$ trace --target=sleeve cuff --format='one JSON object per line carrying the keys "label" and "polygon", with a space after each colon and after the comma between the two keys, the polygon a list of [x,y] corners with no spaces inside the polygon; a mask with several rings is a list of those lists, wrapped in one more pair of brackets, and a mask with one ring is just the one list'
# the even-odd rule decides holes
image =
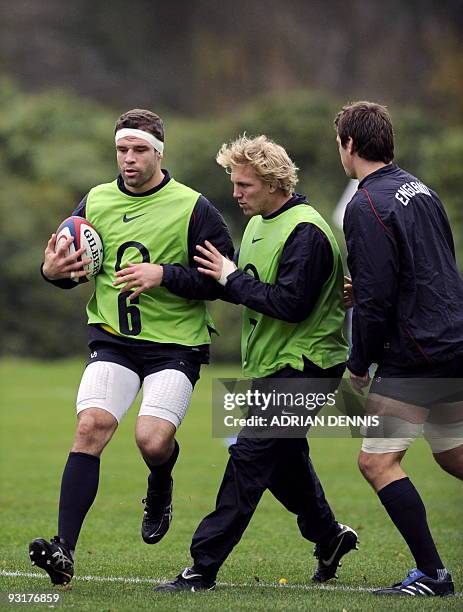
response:
{"label": "sleeve cuff", "polygon": [[168,288],[170,282],[172,278],[173,272],[172,268],[175,267],[169,264],[161,264],[161,266],[163,270],[163,277],[160,286],[167,288]]}
{"label": "sleeve cuff", "polygon": [[227,276],[227,286],[228,284],[228,283],[237,278],[240,277],[243,272],[241,269],[238,268],[235,270]]}
{"label": "sleeve cuff", "polygon": [[70,289],[80,284],[68,279],[52,280],[45,276],[43,272],[43,264],[44,266],[43,262],[40,267],[40,272],[42,277],[46,282],[62,289]]}
{"label": "sleeve cuff", "polygon": [[234,262],[222,256],[222,272],[220,277],[218,281],[220,285],[224,286],[227,284],[229,276],[237,270],[237,268]]}
{"label": "sleeve cuff", "polygon": [[40,268],[40,272],[43,279],[47,282],[52,283],[52,281],[45,276],[43,272],[44,261],[43,263],[42,261]]}

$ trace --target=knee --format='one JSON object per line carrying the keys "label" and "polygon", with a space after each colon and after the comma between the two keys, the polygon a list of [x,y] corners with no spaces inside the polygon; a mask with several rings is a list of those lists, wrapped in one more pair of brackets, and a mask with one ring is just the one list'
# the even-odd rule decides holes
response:
{"label": "knee", "polygon": [[370,484],[374,485],[377,481],[382,479],[395,465],[396,461],[392,459],[386,454],[372,453],[367,453],[362,451],[359,456],[358,461],[358,466],[360,471],[364,477]]}
{"label": "knee", "polygon": [[99,454],[106,444],[110,439],[117,426],[117,421],[110,413],[100,410],[86,409],[79,416],[73,450]]}
{"label": "knee", "polygon": [[434,458],[441,468],[450,474],[460,479],[463,479],[463,445],[461,445],[456,448],[446,451],[433,454]]}
{"label": "knee", "polygon": [[379,466],[379,463],[375,454],[369,453],[361,452],[358,458],[358,466],[361,473],[367,481],[371,482],[377,474]]}
{"label": "knee", "polygon": [[174,447],[174,443],[173,438],[151,433],[145,433],[137,433],[136,440],[137,445],[144,458],[152,465],[161,465],[168,460]]}
{"label": "knee", "polygon": [[378,491],[391,482],[398,479],[406,477],[405,473],[402,469],[400,463],[406,451],[391,452],[389,453],[369,453],[361,451],[358,461],[359,468],[363,476],[376,491]]}

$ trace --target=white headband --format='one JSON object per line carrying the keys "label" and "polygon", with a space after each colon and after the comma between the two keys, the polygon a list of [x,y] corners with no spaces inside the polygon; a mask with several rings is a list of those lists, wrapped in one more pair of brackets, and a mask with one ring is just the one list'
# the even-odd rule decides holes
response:
{"label": "white headband", "polygon": [[140,129],[123,128],[117,131],[115,135],[115,139],[116,145],[119,140],[128,136],[136,137],[144,140],[150,144],[157,151],[162,154],[164,147],[164,143],[153,135],[152,134]]}

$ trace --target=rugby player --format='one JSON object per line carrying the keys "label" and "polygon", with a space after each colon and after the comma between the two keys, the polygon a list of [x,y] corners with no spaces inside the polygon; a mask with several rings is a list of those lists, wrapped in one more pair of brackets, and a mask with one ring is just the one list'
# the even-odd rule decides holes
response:
{"label": "rugby player", "polygon": [[391,119],[385,106],[368,102],[357,102],[343,108],[336,117],[337,140],[341,161],[347,175],[360,181],[357,192],[346,208],[344,228],[348,250],[348,265],[352,278],[354,304],[353,313],[353,344],[347,365],[353,387],[360,391],[370,383],[369,368],[374,363],[378,364],[366,403],[367,413],[381,415],[384,423],[380,432],[366,432],[359,458],[360,471],[374,489],[390,517],[405,540],[417,565],[401,583],[375,591],[379,595],[440,596],[451,595],[455,591],[452,578],[440,557],[430,532],[422,499],[400,464],[414,438],[423,430],[436,461],[445,470],[461,480],[463,475],[462,394],[463,372],[463,281],[457,267],[451,229],[443,206],[436,193],[419,180],[394,164],[394,140]]}
{"label": "rugby player", "polygon": [[[77,426],[74,441],[62,476],[57,535],[49,543],[44,539],[34,539],[29,548],[31,561],[47,571],[54,584],[67,584],[74,574],[74,552],[84,519],[97,494],[101,454],[143,385],[143,398],[136,425],[136,441],[149,472],[142,528],[142,539],[149,544],[158,543],[168,530],[172,515],[172,471],[180,451],[175,434],[185,416],[201,365],[209,360],[210,331],[214,328],[203,300],[217,298],[221,288],[211,279],[199,273],[194,258],[196,244],[213,240],[224,255],[233,255],[233,246],[223,218],[204,196],[175,180],[161,166],[164,148],[164,127],[160,117],[149,110],[135,109],[120,115],[115,127],[115,143],[120,174],[113,182],[96,186],[85,196],[73,213],[89,220],[101,236],[104,247],[104,259],[101,271],[95,278],[95,289],[87,307],[90,356],[77,395]],[[81,249],[73,255],[66,254],[71,238],[55,251],[56,237],[53,233],[47,245],[42,271],[44,279],[62,288],[76,287],[74,279],[84,275]]]}
{"label": "rugby player", "polygon": [[[299,389],[312,379],[316,389],[328,393],[335,390],[344,372],[347,348],[342,332],[345,312],[343,306],[343,272],[339,248],[327,223],[309,204],[305,196],[294,193],[298,170],[284,148],[262,136],[252,139],[242,136],[230,144],[223,144],[216,161],[231,174],[233,194],[244,214],[250,218],[242,240],[237,265],[222,255],[211,240],[198,247],[199,272],[225,286],[225,299],[244,306],[242,337],[242,365],[244,375],[261,385],[263,380],[271,387],[285,381],[287,390]],[[230,456],[218,494],[215,510],[203,519],[193,537],[190,549],[194,565],[184,570],[174,579],[157,587],[158,591],[199,590],[214,590],[217,572],[242,536],[264,492],[268,489],[296,517],[302,537],[315,543],[315,554],[319,563],[312,579],[321,583],[334,577],[341,557],[357,546],[358,537],[354,530],[337,522],[310,459],[305,430],[300,437],[278,437],[244,428],[229,449]]]}

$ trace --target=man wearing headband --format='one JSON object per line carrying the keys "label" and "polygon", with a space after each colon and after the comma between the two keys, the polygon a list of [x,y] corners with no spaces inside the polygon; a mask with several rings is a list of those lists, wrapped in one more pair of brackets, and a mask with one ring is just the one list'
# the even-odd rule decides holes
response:
{"label": "man wearing headband", "polygon": [[[174,434],[185,416],[202,364],[209,361],[210,331],[214,329],[204,301],[218,297],[217,283],[198,272],[194,258],[196,245],[210,239],[224,255],[233,256],[233,245],[222,217],[204,196],[173,179],[161,166],[164,148],[164,131],[162,119],[151,111],[136,109],[123,113],[116,123],[115,137],[119,175],[113,182],[96,186],[85,196],[73,213],[86,218],[98,231],[104,246],[104,259],[101,271],[95,278],[95,290],[87,306],[90,356],[78,391],[77,404],[78,422],[74,441],[62,477],[57,536],[49,542],[39,538],[30,544],[31,561],[47,571],[54,584],[69,584],[74,572],[74,552],[81,527],[97,493],[101,453],[143,386],[143,397],[136,425],[136,441],[149,472],[142,529],[143,540],[150,544],[158,543],[168,530],[172,515],[172,471],[180,451]],[[74,278],[84,276],[83,266],[87,260],[78,261],[81,251],[66,257],[71,238],[55,251],[56,236],[52,235],[47,246],[42,271],[44,279],[61,288],[75,287]]]}

